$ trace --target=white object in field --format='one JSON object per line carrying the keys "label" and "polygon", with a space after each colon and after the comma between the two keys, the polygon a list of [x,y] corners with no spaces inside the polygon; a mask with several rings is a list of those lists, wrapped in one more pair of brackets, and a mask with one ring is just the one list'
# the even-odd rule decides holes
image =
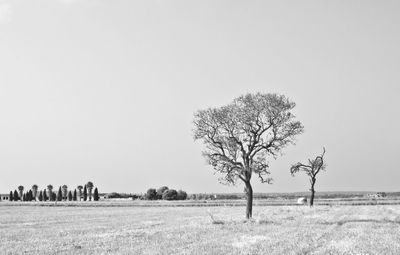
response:
{"label": "white object in field", "polygon": [[307,198],[306,197],[302,197],[297,200],[297,204],[302,205],[306,205],[307,203]]}

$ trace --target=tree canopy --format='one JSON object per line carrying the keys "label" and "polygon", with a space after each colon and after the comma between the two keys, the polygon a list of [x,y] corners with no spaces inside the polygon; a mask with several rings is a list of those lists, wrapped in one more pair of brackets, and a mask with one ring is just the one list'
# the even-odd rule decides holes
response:
{"label": "tree canopy", "polygon": [[204,141],[206,149],[203,153],[209,163],[218,172],[224,174],[221,180],[225,182],[234,184],[239,178],[243,181],[249,180],[253,172],[256,173],[262,182],[270,182],[267,158],[269,156],[275,157],[289,144],[293,144],[295,140],[295,136],[303,132],[303,126],[295,117],[291,111],[296,105],[283,95],[258,93],[256,94],[247,94],[234,99],[232,103],[218,108],[210,108],[198,111],[195,115],[194,122],[194,139]]}

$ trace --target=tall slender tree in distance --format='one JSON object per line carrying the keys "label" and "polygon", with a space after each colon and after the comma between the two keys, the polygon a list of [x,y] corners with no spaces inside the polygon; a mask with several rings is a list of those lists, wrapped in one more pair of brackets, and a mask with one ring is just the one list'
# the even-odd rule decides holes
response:
{"label": "tall slender tree in distance", "polygon": [[62,193],[62,189],[60,185],[57,195],[57,201],[62,201],[63,198]]}
{"label": "tall slender tree in distance", "polygon": [[39,201],[43,201],[43,193],[41,190],[39,193],[38,199]]}
{"label": "tall slender tree in distance", "polygon": [[73,201],[77,201],[77,191],[78,190],[74,189],[73,197]]}
{"label": "tall slender tree in distance", "polygon": [[23,197],[24,186],[20,185],[19,187],[18,185],[19,197],[22,202],[23,200],[24,202]]}
{"label": "tall slender tree in distance", "polygon": [[19,192],[18,194],[17,190],[14,190],[14,197],[13,195],[14,201],[22,200],[21,199],[19,196]]}
{"label": "tall slender tree in distance", "polygon": [[47,187],[48,191],[48,197],[50,201],[53,201],[53,187],[50,183]]}
{"label": "tall slender tree in distance", "polygon": [[77,197],[79,202],[80,201],[82,200],[82,190],[83,188],[80,184],[78,187],[77,185],[78,192]]}
{"label": "tall slender tree in distance", "polygon": [[33,186],[32,184],[32,200],[36,200],[38,195],[37,191],[38,193],[38,185],[34,184]]}
{"label": "tall slender tree in distance", "polygon": [[72,196],[72,192],[70,191],[68,191],[68,201],[72,201],[73,197]]}
{"label": "tall slender tree in distance", "polygon": [[43,201],[48,201],[49,197],[47,195],[47,191],[45,188],[43,191]]}
{"label": "tall slender tree in distance", "polygon": [[67,185],[63,185],[62,188],[62,198],[63,200],[67,200],[68,190],[68,186]]}
{"label": "tall slender tree in distance", "polygon": [[92,199],[92,194],[93,186],[94,186],[92,182],[89,181],[86,185],[87,189],[88,197],[90,202]]}
{"label": "tall slender tree in distance", "polygon": [[27,193],[27,201],[32,201],[33,199],[33,194],[32,190],[29,190]]}
{"label": "tall slender tree in distance", "polygon": [[94,189],[93,200],[95,201],[99,201],[99,195],[97,187]]}
{"label": "tall slender tree in distance", "polygon": [[86,201],[87,201],[87,189],[86,185],[84,185],[83,194],[83,200]]}
{"label": "tall slender tree in distance", "polygon": [[11,190],[10,193],[9,197],[10,197],[9,201],[13,201],[14,200],[13,196],[13,192]]}

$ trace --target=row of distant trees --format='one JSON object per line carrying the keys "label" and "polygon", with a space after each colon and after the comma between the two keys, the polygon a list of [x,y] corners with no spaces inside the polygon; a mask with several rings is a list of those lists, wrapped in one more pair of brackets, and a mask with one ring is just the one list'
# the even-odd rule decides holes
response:
{"label": "row of distant trees", "polygon": [[163,186],[158,189],[157,190],[153,188],[148,189],[145,195],[145,199],[148,200],[186,200],[187,198],[187,194],[186,192],[181,190],[177,191],[174,189],[170,189],[166,186]]}
{"label": "row of distant trees", "polygon": [[19,186],[18,190],[10,191],[10,201],[83,201],[99,201],[99,195],[97,187],[94,188],[93,182],[89,182],[83,186],[79,185],[77,187],[74,191],[68,190],[68,186],[64,185],[59,187],[58,192],[53,192],[53,187],[51,184],[46,187],[48,188],[40,191],[38,185],[33,185],[31,189],[24,193],[24,186]]}

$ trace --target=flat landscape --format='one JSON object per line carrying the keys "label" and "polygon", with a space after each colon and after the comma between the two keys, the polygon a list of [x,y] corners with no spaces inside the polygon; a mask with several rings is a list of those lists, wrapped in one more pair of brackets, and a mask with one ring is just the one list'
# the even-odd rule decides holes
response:
{"label": "flat landscape", "polygon": [[184,206],[106,206],[102,207],[92,206],[39,206],[24,205],[9,206],[13,203],[0,203],[0,254],[400,254],[400,205],[341,206],[331,205],[322,205],[311,208],[304,206],[254,206],[253,211],[254,220],[244,221],[244,206],[218,206],[212,207]]}

